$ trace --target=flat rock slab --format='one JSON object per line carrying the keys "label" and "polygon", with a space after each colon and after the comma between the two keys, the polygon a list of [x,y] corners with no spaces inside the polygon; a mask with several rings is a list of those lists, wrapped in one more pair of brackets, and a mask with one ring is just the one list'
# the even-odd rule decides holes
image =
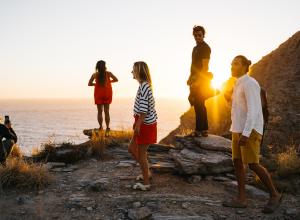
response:
{"label": "flat rock slab", "polygon": [[[250,185],[246,185],[246,191],[251,197],[259,199],[263,199],[264,200],[268,198],[269,196],[269,194],[262,190]],[[237,181],[233,181],[229,182],[226,182],[224,183],[227,188],[235,192],[238,188],[237,183]]]}
{"label": "flat rock slab", "polygon": [[174,149],[174,147],[170,145],[156,144],[151,144],[149,147],[148,151],[151,152],[167,152],[171,149]]}
{"label": "flat rock slab", "polygon": [[233,171],[232,160],[230,156],[222,152],[216,151],[209,151],[203,150],[201,153],[185,148],[183,150],[179,151],[174,150],[169,152],[174,160],[179,171],[184,174],[191,175],[201,174],[199,175],[211,175],[225,173]]}
{"label": "flat rock slab", "polygon": [[159,163],[155,163],[150,166],[151,169],[158,173],[171,173],[175,171],[176,171],[176,167],[174,161],[173,163],[171,162],[157,162]]}
{"label": "flat rock slab", "polygon": [[118,167],[126,167],[124,168],[128,167],[131,167],[136,165],[136,162],[132,160],[122,160],[115,166]]}
{"label": "flat rock slab", "polygon": [[220,136],[214,135],[210,135],[207,137],[198,137],[194,138],[194,140],[199,146],[201,148],[208,150],[218,151],[222,151],[231,153],[231,142],[230,140]]}
{"label": "flat rock slab", "polygon": [[44,167],[48,169],[60,168],[65,167],[66,167],[66,164],[62,162],[49,162],[45,164],[44,163]]}

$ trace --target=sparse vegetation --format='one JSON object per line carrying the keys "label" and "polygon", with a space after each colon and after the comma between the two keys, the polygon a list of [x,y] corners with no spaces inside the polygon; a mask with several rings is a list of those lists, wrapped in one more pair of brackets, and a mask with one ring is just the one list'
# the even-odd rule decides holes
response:
{"label": "sparse vegetation", "polygon": [[17,158],[22,158],[22,156],[23,156],[21,151],[18,145],[16,144],[15,144],[12,149],[11,154],[10,152],[10,157]]}
{"label": "sparse vegetation", "polygon": [[296,146],[292,144],[293,145],[290,145],[286,146],[286,150],[283,152],[278,154],[278,167],[277,174],[282,177],[285,177],[296,174],[296,173],[300,173],[300,159],[297,150]]}
{"label": "sparse vegetation", "polygon": [[53,179],[47,169],[40,164],[27,163],[23,159],[10,157],[7,161],[6,167],[0,166],[0,188],[3,189],[11,188],[24,189],[39,189],[44,187],[50,184]]}
{"label": "sparse vegetation", "polygon": [[104,153],[105,147],[116,144],[124,143],[128,143],[132,137],[133,136],[133,132],[128,130],[116,131],[111,131],[109,135],[106,138],[105,132],[101,132],[93,130],[92,132],[91,139],[91,148],[92,154],[98,157],[102,158],[104,157]]}
{"label": "sparse vegetation", "polygon": [[106,147],[119,145],[121,143],[128,143],[132,137],[133,134],[132,131],[124,129],[120,131],[111,131],[107,137],[104,131],[100,131],[100,133],[98,129],[92,129],[90,130],[86,130],[86,135],[90,137],[90,141],[81,144],[77,144],[66,142],[61,144],[57,144],[52,141],[50,141],[42,145],[40,149],[35,151],[33,154],[35,161],[41,161],[45,162],[52,161],[59,162],[72,163],[80,160],[90,156],[94,156],[98,158],[104,158],[104,151]]}

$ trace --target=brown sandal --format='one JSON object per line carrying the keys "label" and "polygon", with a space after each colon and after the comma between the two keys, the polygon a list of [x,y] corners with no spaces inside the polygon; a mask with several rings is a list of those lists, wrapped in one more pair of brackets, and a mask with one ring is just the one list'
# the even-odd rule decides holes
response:
{"label": "brown sandal", "polygon": [[262,212],[266,214],[270,214],[276,211],[281,204],[282,202],[283,196],[281,193],[279,200],[275,202],[269,201],[262,211]]}

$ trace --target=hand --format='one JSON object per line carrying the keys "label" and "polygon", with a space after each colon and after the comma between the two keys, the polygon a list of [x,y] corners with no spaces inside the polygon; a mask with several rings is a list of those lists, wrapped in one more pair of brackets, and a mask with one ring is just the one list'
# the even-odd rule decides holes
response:
{"label": "hand", "polygon": [[238,142],[239,147],[246,146],[247,140],[248,142],[248,137],[242,135],[239,140],[239,144]]}
{"label": "hand", "polygon": [[9,122],[4,125],[9,129],[12,127],[11,122]]}
{"label": "hand", "polygon": [[139,122],[135,123],[134,128],[134,135],[139,135],[140,131],[141,123],[137,123]]}

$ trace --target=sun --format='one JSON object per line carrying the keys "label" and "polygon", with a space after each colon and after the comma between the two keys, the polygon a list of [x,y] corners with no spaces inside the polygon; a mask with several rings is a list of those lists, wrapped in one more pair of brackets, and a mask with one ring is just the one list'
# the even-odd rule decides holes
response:
{"label": "sun", "polygon": [[216,78],[213,78],[211,82],[211,86],[215,89],[219,89],[220,90],[222,86],[222,84],[227,80],[219,78],[215,77]]}

